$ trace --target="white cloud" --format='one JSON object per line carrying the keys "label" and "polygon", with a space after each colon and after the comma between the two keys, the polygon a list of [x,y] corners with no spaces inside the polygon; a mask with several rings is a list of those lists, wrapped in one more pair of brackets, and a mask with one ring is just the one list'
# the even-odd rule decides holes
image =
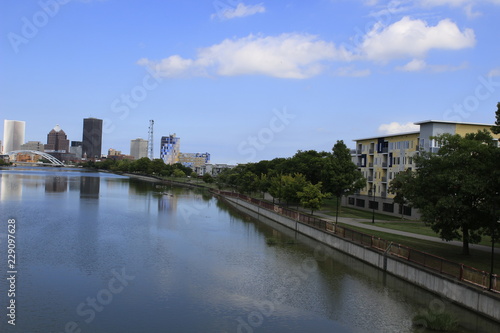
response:
{"label": "white cloud", "polygon": [[349,66],[345,67],[341,67],[336,70],[334,74],[337,76],[346,77],[363,77],[368,76],[371,74],[371,70],[369,69],[360,70],[355,68],[354,66]]}
{"label": "white cloud", "polygon": [[416,2],[421,6],[426,7],[446,6],[445,5],[453,7],[463,7],[466,16],[470,19],[476,18],[482,15],[482,13],[477,11],[473,11],[473,7],[477,5],[490,3],[491,4],[500,5],[500,0],[420,0]]}
{"label": "white cloud", "polygon": [[262,3],[254,5],[246,5],[242,2],[239,2],[236,7],[231,7],[228,5],[223,5],[223,8],[217,8],[217,13],[211,15],[212,20],[217,17],[223,19],[230,19],[242,17],[249,16],[259,13],[264,13],[266,10]]}
{"label": "white cloud", "polygon": [[280,34],[282,35],[265,37],[251,35],[238,39],[227,39],[218,44],[200,49],[196,59],[185,59],[177,55],[171,56],[160,61],[153,61],[146,59],[142,59],[137,63],[151,68],[163,77],[174,77],[196,75],[216,75],[225,76],[248,75],[264,75],[281,78],[290,78],[301,79],[311,77],[319,74],[325,69],[325,62],[336,61],[347,61],[352,56],[342,48],[337,48],[334,44],[320,40],[315,36],[307,34]]}
{"label": "white cloud", "polygon": [[[149,67],[163,77],[219,76],[260,75],[282,78],[305,79],[321,74],[334,62],[366,61],[384,64],[394,59],[413,59],[405,65],[395,68],[401,71],[419,71],[426,70],[434,72],[452,71],[464,68],[464,65],[456,67],[448,65],[428,65],[425,58],[430,50],[458,50],[474,46],[476,42],[474,32],[470,29],[460,30],[456,24],[447,19],[441,21],[434,26],[430,26],[422,20],[404,17],[399,21],[387,26],[377,23],[372,30],[362,37],[362,44],[353,52],[347,51],[344,45],[340,47],[331,42],[322,40],[313,35],[302,33],[286,33],[275,36],[251,35],[240,38],[226,39],[217,44],[199,49],[196,56],[191,59],[176,55],[172,55],[158,61],[145,58],[139,60],[137,64]],[[356,77],[371,75],[371,69],[358,70],[351,64],[332,71],[332,75]]]}
{"label": "white cloud", "polygon": [[394,134],[417,131],[419,130],[419,126],[414,124],[415,123],[410,122],[403,124],[401,124],[397,122],[393,122],[389,124],[383,124],[379,126],[378,131],[384,134],[389,134],[387,135]]}
{"label": "white cloud", "polygon": [[493,77],[500,76],[500,67],[498,67],[493,69],[488,73],[489,78],[490,77]]}
{"label": "white cloud", "polygon": [[475,36],[472,29],[465,29],[462,33],[455,23],[448,19],[441,20],[436,26],[429,26],[425,21],[417,19],[413,20],[406,16],[399,21],[385,27],[378,23],[365,37],[360,47],[360,52],[366,59],[385,63],[390,60],[410,57],[420,59],[426,56],[429,51],[433,49],[450,50],[457,50],[474,46],[475,44]]}
{"label": "white cloud", "polygon": [[431,65],[427,64],[425,60],[419,59],[413,59],[408,63],[404,66],[396,67],[396,69],[400,71],[413,72],[421,71],[425,70],[433,72],[446,72],[455,71],[463,69],[467,67],[467,63],[463,63],[457,66],[445,65]]}
{"label": "white cloud", "polygon": [[413,60],[406,64],[406,65],[399,67],[397,67],[398,70],[403,71],[413,72],[414,71],[420,71],[426,68],[427,67],[427,63],[423,60],[419,59],[413,59]]}

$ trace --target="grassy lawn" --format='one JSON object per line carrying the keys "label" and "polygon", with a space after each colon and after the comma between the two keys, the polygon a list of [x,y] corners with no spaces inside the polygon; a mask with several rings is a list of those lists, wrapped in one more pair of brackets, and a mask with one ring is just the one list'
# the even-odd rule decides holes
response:
{"label": "grassy lawn", "polygon": [[[417,234],[426,235],[428,236],[439,237],[431,228],[430,226],[426,226],[423,222],[397,222],[393,223],[375,223],[376,226],[384,228],[396,230],[409,232]],[[483,235],[481,240],[478,244],[486,246],[491,246],[491,237],[487,235]],[[500,243],[496,242],[494,247],[500,247]],[[371,224],[371,222],[360,222],[366,224]]]}
{"label": "grassy lawn", "polygon": [[[360,210],[349,207],[339,207],[339,217],[367,219],[372,220],[372,212],[368,211]],[[321,212],[331,216],[335,216],[336,212],[336,204],[334,200],[328,198],[323,206]],[[399,217],[382,214],[375,212],[375,221],[379,220],[388,221],[401,221],[403,220]]]}
{"label": "grassy lawn", "polygon": [[[428,241],[397,235],[376,231],[339,223],[342,226],[391,241],[425,252],[441,257],[445,258],[451,261],[464,264],[475,268],[489,272],[491,265],[491,252],[487,252],[470,249],[471,254],[468,256],[461,254],[461,247],[447,244]],[[494,273],[500,273],[500,254],[495,254]]]}

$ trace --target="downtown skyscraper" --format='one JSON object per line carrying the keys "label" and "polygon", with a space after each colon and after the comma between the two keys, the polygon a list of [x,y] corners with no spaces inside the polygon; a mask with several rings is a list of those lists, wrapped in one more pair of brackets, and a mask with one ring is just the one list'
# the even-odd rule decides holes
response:
{"label": "downtown skyscraper", "polygon": [[13,151],[21,149],[21,145],[24,144],[25,136],[25,121],[8,120],[4,120],[4,125],[3,148],[3,153],[7,153]]}
{"label": "downtown skyscraper", "polygon": [[179,162],[180,146],[180,139],[175,133],[168,136],[163,136],[161,139],[160,154],[160,158],[167,164],[171,165]]}
{"label": "downtown skyscraper", "polygon": [[83,121],[82,151],[82,157],[89,159],[100,159],[101,155],[102,143],[102,130],[103,120],[95,118],[85,118]]}

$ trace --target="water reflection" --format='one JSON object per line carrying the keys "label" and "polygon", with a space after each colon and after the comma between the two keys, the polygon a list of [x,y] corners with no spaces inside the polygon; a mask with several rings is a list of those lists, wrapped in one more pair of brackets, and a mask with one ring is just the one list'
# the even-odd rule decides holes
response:
{"label": "water reflection", "polygon": [[68,187],[68,176],[49,176],[45,177],[45,192],[50,193],[59,193],[66,192]]}
{"label": "water reflection", "polygon": [[[12,328],[0,320],[0,332],[63,332],[68,321],[76,321],[83,333],[190,332],[400,332],[412,333],[425,331],[412,328],[410,320],[415,313],[436,301],[437,297],[344,254],[338,252],[265,218],[244,213],[213,197],[207,192],[127,179],[108,174],[76,173],[63,175],[55,171],[44,176],[31,173],[11,175],[0,172],[0,190],[19,183],[22,194],[0,201],[0,221],[5,221],[7,214],[19,219],[19,270],[22,274],[22,291],[19,295],[20,313],[19,326]],[[76,310],[78,305],[89,298],[106,297],[112,269],[123,269],[135,278],[121,293],[115,293],[103,311],[96,311],[96,319],[87,324]],[[444,307],[470,325],[464,332],[498,332],[498,325],[443,300]],[[70,192],[45,192],[48,184],[50,189],[62,189],[53,183],[56,176],[65,178]],[[0,290],[6,290],[6,279],[0,279]],[[0,261],[0,272],[6,272],[5,261]],[[273,244],[266,243],[269,237],[277,241]]]}
{"label": "water reflection", "polygon": [[80,197],[83,198],[88,198],[97,199],[99,198],[100,184],[101,179],[98,177],[91,177],[83,176],[81,177],[80,178]]}

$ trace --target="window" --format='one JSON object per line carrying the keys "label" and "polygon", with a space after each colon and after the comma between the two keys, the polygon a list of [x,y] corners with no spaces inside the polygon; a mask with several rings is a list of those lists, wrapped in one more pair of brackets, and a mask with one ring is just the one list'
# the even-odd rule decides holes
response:
{"label": "window", "polygon": [[394,213],[394,203],[383,203],[383,211],[385,212]]}

